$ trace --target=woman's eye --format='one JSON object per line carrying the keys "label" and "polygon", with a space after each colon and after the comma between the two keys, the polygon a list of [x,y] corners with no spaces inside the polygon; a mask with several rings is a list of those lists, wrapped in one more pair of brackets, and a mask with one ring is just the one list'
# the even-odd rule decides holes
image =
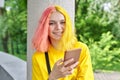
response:
{"label": "woman's eye", "polygon": [[54,23],[49,23],[49,25],[54,25]]}
{"label": "woman's eye", "polygon": [[61,24],[65,24],[65,22],[61,22]]}

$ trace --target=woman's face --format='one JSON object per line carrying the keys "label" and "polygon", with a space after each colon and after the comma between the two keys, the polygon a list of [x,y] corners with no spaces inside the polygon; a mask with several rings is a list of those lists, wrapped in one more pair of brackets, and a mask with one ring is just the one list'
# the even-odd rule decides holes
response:
{"label": "woman's face", "polygon": [[56,40],[60,40],[63,34],[65,26],[65,18],[64,17],[60,12],[56,11],[52,13],[50,17],[49,26],[49,35],[50,39]]}

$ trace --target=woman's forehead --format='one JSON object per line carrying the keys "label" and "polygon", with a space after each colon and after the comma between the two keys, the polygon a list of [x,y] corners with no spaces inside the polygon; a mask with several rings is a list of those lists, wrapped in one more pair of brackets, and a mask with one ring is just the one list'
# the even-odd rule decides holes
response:
{"label": "woman's forehead", "polygon": [[55,19],[60,20],[62,19],[63,21],[65,19],[63,14],[58,11],[55,11],[51,13],[50,20],[57,20]]}

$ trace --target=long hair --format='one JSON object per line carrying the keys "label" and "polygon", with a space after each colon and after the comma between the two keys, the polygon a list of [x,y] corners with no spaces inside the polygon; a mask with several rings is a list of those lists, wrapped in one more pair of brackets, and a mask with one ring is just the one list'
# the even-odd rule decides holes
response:
{"label": "long hair", "polygon": [[64,15],[66,23],[65,21],[65,30],[61,39],[58,46],[59,49],[64,51],[69,49],[72,48],[72,47],[75,43],[77,41],[74,29],[72,26],[72,23],[70,17],[66,11],[67,10],[65,10],[61,7],[57,5],[55,7],[57,11],[58,11]]}
{"label": "long hair", "polygon": [[65,30],[61,39],[58,45],[58,49],[61,50],[63,50],[70,49],[77,39],[76,39],[74,30],[73,30],[71,21],[69,16],[67,12],[61,7],[57,5],[53,6],[51,6],[46,9],[43,13],[40,19],[40,21],[37,28],[32,40],[32,44],[34,48],[38,51],[44,52],[49,50],[48,49],[50,44],[50,42],[48,36],[49,21],[49,16],[50,16],[52,12],[57,11],[58,11],[64,15],[66,21],[65,26]]}

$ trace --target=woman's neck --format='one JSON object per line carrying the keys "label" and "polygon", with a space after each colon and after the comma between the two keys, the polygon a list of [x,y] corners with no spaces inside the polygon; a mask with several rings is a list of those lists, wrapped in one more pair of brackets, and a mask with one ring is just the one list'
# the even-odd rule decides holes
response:
{"label": "woman's neck", "polygon": [[59,42],[59,40],[55,40],[50,38],[50,42],[52,46],[56,49],[57,49]]}

